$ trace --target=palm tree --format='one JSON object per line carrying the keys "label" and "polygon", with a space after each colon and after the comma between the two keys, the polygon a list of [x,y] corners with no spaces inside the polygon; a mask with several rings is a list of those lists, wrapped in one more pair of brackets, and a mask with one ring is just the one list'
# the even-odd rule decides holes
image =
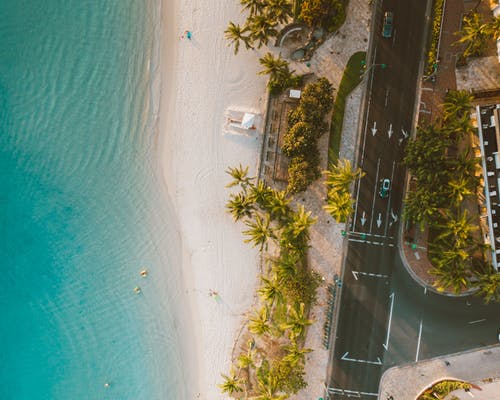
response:
{"label": "palm tree", "polygon": [[250,36],[244,35],[248,30],[248,28],[245,24],[242,28],[237,24],[232,23],[234,22],[229,22],[228,28],[224,31],[225,35],[225,38],[231,41],[229,45],[234,44],[234,52],[235,56],[239,51],[240,41],[244,43],[247,50],[249,49],[253,49]]}
{"label": "palm tree", "polygon": [[455,34],[461,36],[454,44],[465,44],[466,48],[463,53],[464,57],[475,56],[480,56],[484,51],[487,43],[486,26],[482,22],[480,14],[476,12],[471,12],[463,17],[463,29]]}
{"label": "palm tree", "polygon": [[253,399],[256,400],[283,400],[289,396],[285,394],[277,394],[279,385],[278,377],[273,374],[267,369],[264,371],[258,371],[257,375],[258,391],[259,394]]}
{"label": "palm tree", "polygon": [[452,288],[457,295],[464,289],[468,288],[468,272],[466,268],[466,264],[462,262],[458,263],[454,263],[446,268],[441,269],[435,268],[429,272],[437,278],[434,284],[438,291],[443,291],[447,288]]}
{"label": "palm tree", "polygon": [[276,81],[284,77],[288,77],[292,74],[289,69],[289,64],[286,60],[282,59],[280,55],[276,58],[269,52],[259,59],[259,63],[265,68],[257,74],[262,75],[269,75],[271,80]]}
{"label": "palm tree", "polygon": [[294,252],[282,252],[279,258],[275,259],[271,259],[272,271],[276,274],[277,278],[280,282],[287,281],[293,277],[297,274],[297,265],[299,261],[298,253]]}
{"label": "palm tree", "polygon": [[267,45],[270,37],[274,37],[277,36],[277,30],[275,29],[276,23],[275,21],[271,21],[266,15],[258,14],[251,16],[248,20],[248,24],[250,32],[250,36],[252,40],[258,42],[256,47],[260,48],[264,45]]}
{"label": "palm tree", "polygon": [[229,375],[221,374],[224,380],[224,383],[217,385],[222,389],[222,393],[228,393],[231,397],[234,393],[243,392],[243,388],[242,386],[245,382],[241,379],[237,377],[235,371],[232,366]]}
{"label": "palm tree", "polygon": [[285,346],[284,348],[287,353],[283,360],[290,363],[290,365],[295,366],[300,363],[303,364],[305,361],[305,355],[313,350],[309,348],[303,348],[299,347],[296,341],[292,341],[291,345]]}
{"label": "palm tree", "polygon": [[269,212],[273,220],[276,220],[281,223],[286,221],[290,213],[289,205],[291,200],[287,196],[286,191],[280,191],[272,190],[272,195],[268,200],[269,208]]}
{"label": "palm tree", "polygon": [[250,347],[246,353],[239,354],[241,355],[238,358],[238,366],[241,368],[245,368],[250,367],[254,368],[255,366],[255,362],[256,350],[251,349]]}
{"label": "palm tree", "polygon": [[261,275],[262,286],[257,290],[262,300],[266,303],[268,307],[272,308],[274,304],[281,304],[283,301],[283,295],[281,290],[281,286],[278,279],[276,274],[273,274],[272,278],[269,279]]}
{"label": "palm tree", "polygon": [[225,186],[228,187],[232,187],[240,185],[245,189],[249,185],[250,185],[253,178],[248,177],[248,166],[244,168],[239,163],[239,167],[229,167],[225,172],[229,174],[234,180]]}
{"label": "palm tree", "polygon": [[490,273],[483,274],[479,276],[479,290],[476,295],[482,296],[486,304],[490,303],[492,301],[496,302],[500,302],[500,273],[498,273],[492,269]]}
{"label": "palm tree", "polygon": [[270,226],[270,218],[268,214],[266,214],[263,219],[259,214],[255,214],[254,220],[247,220],[243,222],[250,228],[242,232],[250,238],[244,240],[245,243],[252,243],[254,247],[259,245],[259,250],[262,251],[264,247],[267,247],[267,240],[270,238],[274,238],[274,234]]}
{"label": "palm tree", "polygon": [[495,40],[498,40],[500,37],[500,16],[493,18],[493,20],[489,23],[487,23],[483,30],[485,34]]}
{"label": "palm tree", "polygon": [[278,22],[279,23],[286,23],[291,17],[293,15],[292,4],[290,0],[267,0],[267,3],[264,8],[265,13],[270,19]]}
{"label": "palm tree", "polygon": [[324,171],[322,172],[326,175],[326,179],[325,183],[329,189],[342,190],[348,191],[351,184],[354,180],[359,179],[365,175],[361,168],[353,169],[349,160],[345,159],[338,159],[337,165],[331,164],[330,166],[330,170]]}
{"label": "palm tree", "polygon": [[455,157],[450,161],[450,167],[454,172],[455,176],[465,179],[469,181],[469,187],[475,189],[478,184],[478,179],[476,176],[476,172],[478,172],[480,167],[479,159],[471,155],[470,147],[461,152]]}
{"label": "palm tree", "polygon": [[265,185],[263,181],[259,181],[257,184],[250,187],[251,196],[253,201],[258,204],[261,208],[265,210],[270,211],[271,205],[274,199],[274,191],[269,187]]}
{"label": "palm tree", "polygon": [[444,117],[445,122],[452,120],[460,119],[465,115],[471,110],[473,97],[468,91],[464,90],[453,90],[448,92],[445,98],[445,101],[443,105]]}
{"label": "palm tree", "polygon": [[464,201],[465,197],[475,193],[470,189],[470,180],[463,178],[453,179],[448,182],[448,187],[450,198],[455,205],[458,206]]}
{"label": "palm tree", "polygon": [[431,224],[435,221],[435,217],[438,213],[439,209],[436,198],[432,192],[422,185],[414,191],[410,191],[404,201],[404,215],[405,219],[413,222],[419,225],[421,230],[423,230],[426,224]]}
{"label": "palm tree", "polygon": [[351,197],[350,192],[329,192],[328,204],[323,207],[338,223],[344,223],[348,220],[346,219],[352,214],[354,201]]}
{"label": "palm tree", "polygon": [[240,4],[243,6],[243,10],[247,10],[250,14],[250,16],[252,16],[256,14],[260,14],[262,12],[264,8],[264,4],[263,0],[240,0]]}
{"label": "palm tree", "polygon": [[231,194],[229,200],[226,205],[226,209],[231,213],[235,221],[237,221],[244,217],[251,217],[253,209],[253,203],[252,199],[247,196],[246,194],[242,193],[235,194]]}
{"label": "palm tree", "polygon": [[466,253],[464,249],[470,242],[472,233],[478,229],[478,226],[472,224],[472,220],[468,216],[468,210],[466,210],[460,215],[454,216],[450,213],[446,213],[444,223],[438,224],[437,227],[443,231],[437,236],[436,241],[442,241],[448,244],[451,238],[452,244],[452,252],[456,254],[461,254],[462,250]]}
{"label": "palm tree", "polygon": [[254,313],[249,319],[249,325],[248,325],[250,332],[251,332],[260,336],[271,332],[271,327],[267,307],[261,307],[260,310],[254,312]]}
{"label": "palm tree", "polygon": [[285,229],[290,235],[294,240],[294,241],[300,245],[305,245],[309,238],[309,232],[308,234],[309,227],[316,223],[317,218],[311,218],[311,211],[306,211],[303,205],[298,205],[298,211],[292,214],[291,220]]}
{"label": "palm tree", "polygon": [[305,330],[307,326],[311,325],[314,321],[312,319],[308,319],[305,314],[305,306],[304,302],[299,304],[295,304],[295,306],[290,308],[288,318],[286,323],[282,324],[280,328],[283,330],[290,330],[290,337],[292,340],[301,337],[305,334]]}

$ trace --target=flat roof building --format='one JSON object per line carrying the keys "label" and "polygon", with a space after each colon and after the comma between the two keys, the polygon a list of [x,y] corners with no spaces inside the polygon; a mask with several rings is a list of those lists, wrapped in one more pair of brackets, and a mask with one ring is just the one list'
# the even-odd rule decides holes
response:
{"label": "flat roof building", "polygon": [[487,219],[487,233],[484,233],[484,241],[491,246],[491,258],[492,264],[495,270],[499,271],[500,259],[500,158],[499,154],[500,148],[500,104],[495,105],[481,106],[476,106],[476,116],[481,152],[481,157],[484,185],[484,191],[486,207],[486,213],[481,212],[481,218]]}

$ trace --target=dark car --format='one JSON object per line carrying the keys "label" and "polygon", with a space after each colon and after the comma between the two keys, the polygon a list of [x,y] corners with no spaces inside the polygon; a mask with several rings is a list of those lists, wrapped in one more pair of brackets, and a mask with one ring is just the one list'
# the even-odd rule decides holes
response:
{"label": "dark car", "polygon": [[389,179],[387,178],[384,179],[380,181],[380,185],[379,194],[381,198],[387,198],[389,194],[390,190],[391,183]]}
{"label": "dark car", "polygon": [[389,38],[392,36],[393,32],[393,13],[389,11],[386,11],[384,15],[383,25],[382,36],[385,38]]}

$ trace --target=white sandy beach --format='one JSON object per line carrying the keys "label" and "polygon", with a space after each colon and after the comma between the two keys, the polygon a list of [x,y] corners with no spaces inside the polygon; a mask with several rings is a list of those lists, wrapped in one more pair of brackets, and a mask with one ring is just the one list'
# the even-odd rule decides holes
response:
{"label": "white sandy beach", "polygon": [[[228,46],[223,33],[229,21],[242,22],[238,1],[203,0],[175,1],[163,1],[161,78],[162,86],[160,117],[160,131],[164,177],[176,214],[182,245],[184,284],[191,303],[186,305],[184,317],[191,316],[197,339],[196,348],[190,343],[192,353],[197,355],[199,398],[195,391],[192,397],[203,399],[225,399],[216,384],[222,381],[219,373],[228,371],[232,346],[243,318],[242,314],[250,308],[255,290],[258,264],[258,251],[243,243],[242,225],[233,223],[231,216],[224,211],[229,191],[224,187],[230,179],[225,172],[228,166],[249,165],[251,174],[255,175],[261,146],[261,136],[229,136],[222,133],[225,109],[232,105],[264,112],[265,106],[265,92],[266,78],[256,74],[259,69],[258,57],[264,54],[264,49],[253,52],[242,50],[236,57]],[[192,31],[192,40],[180,38],[185,30]],[[219,301],[208,295],[210,290],[218,291],[220,297]]]}
{"label": "white sandy beach", "polygon": [[[165,0],[163,4],[161,63],[162,93],[160,111],[160,140],[164,177],[177,217],[183,257],[182,262],[185,290],[191,302],[185,306],[183,318],[191,316],[198,343],[188,343],[191,350],[191,362],[198,366],[197,383],[193,382],[192,398],[208,399],[227,399],[216,385],[222,381],[219,373],[229,371],[232,348],[246,314],[254,302],[259,266],[258,251],[243,242],[243,224],[235,224],[224,208],[229,193],[225,186],[230,179],[224,171],[230,166],[249,166],[251,175],[255,177],[260,157],[261,135],[245,136],[223,135],[224,113],[227,108],[234,107],[264,112],[266,105],[266,77],[256,75],[260,68],[258,59],[268,51],[264,48],[252,52],[242,48],[236,57],[222,34],[230,20],[241,24],[244,20],[238,0],[199,0],[173,1]],[[364,0],[351,0],[347,19],[341,34],[326,41],[311,61],[311,67],[294,63],[293,68],[300,72],[312,71],[328,78],[337,88],[348,59],[354,52],[366,49],[368,40],[369,8]],[[342,227],[324,215],[312,232],[311,267],[323,274],[328,281],[340,271],[342,239],[339,233]],[[322,299],[312,311],[318,321],[307,340],[307,346],[316,350],[308,358],[307,377],[311,387],[296,398],[315,398],[322,395],[328,352],[322,348],[321,341],[325,307]],[[342,150],[345,157],[352,158],[357,119],[356,106],[346,120]],[[321,208],[324,196],[322,183],[318,181],[306,195],[308,207],[317,215],[324,213]],[[219,292],[220,302],[209,296],[210,289]],[[180,39],[186,29],[192,31],[192,39]],[[361,91],[357,89],[356,94],[358,105]],[[320,297],[326,296],[324,288],[320,292]]]}

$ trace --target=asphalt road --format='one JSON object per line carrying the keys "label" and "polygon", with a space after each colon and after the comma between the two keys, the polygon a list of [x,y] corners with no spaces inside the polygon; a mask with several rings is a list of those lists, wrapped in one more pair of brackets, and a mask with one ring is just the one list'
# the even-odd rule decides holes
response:
{"label": "asphalt road", "polygon": [[[331,398],[359,397],[373,400],[377,395],[380,377],[384,370],[395,365],[495,343],[497,330],[500,326],[500,305],[484,306],[479,298],[449,298],[426,291],[412,280],[402,265],[396,240],[401,220],[401,210],[405,171],[401,164],[404,148],[412,125],[419,63],[424,36],[426,0],[389,0],[382,3],[377,11],[375,32],[382,32],[383,13],[387,10],[394,12],[394,32],[392,38],[382,38],[380,34],[374,39],[371,67],[365,72],[369,90],[366,99],[366,112],[359,150],[359,165],[366,174],[355,189],[356,204],[352,222],[349,230],[338,322],[328,374]],[[380,181],[385,178],[391,179],[391,190],[387,198],[380,198]]]}

